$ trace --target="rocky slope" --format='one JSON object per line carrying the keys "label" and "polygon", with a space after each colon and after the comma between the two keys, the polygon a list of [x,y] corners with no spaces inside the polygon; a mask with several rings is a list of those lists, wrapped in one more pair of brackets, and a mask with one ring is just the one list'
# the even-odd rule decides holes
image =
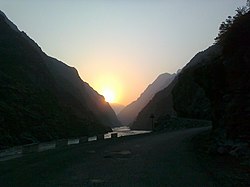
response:
{"label": "rocky slope", "polygon": [[150,115],[154,114],[156,120],[160,123],[162,119],[167,118],[171,115],[175,115],[188,118],[211,119],[213,124],[213,131],[212,136],[220,152],[233,152],[242,151],[241,146],[239,149],[238,145],[243,145],[239,142],[249,142],[243,146],[249,146],[250,138],[250,81],[250,13],[248,9],[248,13],[240,12],[235,17],[228,21],[229,25],[222,27],[223,31],[217,40],[217,43],[203,52],[199,53],[185,66],[181,72],[169,86],[155,95],[149,103],[139,114],[132,128],[137,129],[151,129],[151,123]]}
{"label": "rocky slope", "polygon": [[213,131],[215,138],[217,144],[227,144],[228,141],[241,142],[241,141],[250,143],[250,68],[250,10],[248,13],[236,16],[227,30],[221,35],[217,45],[222,46],[222,52],[213,63],[203,65],[198,68],[195,75],[198,84],[203,88],[211,103],[212,107]]}
{"label": "rocky slope", "polygon": [[[250,140],[250,75],[250,11],[242,10],[238,9],[236,15],[227,19],[227,24],[226,29],[222,26],[220,27],[221,31],[214,46],[207,50],[206,59],[200,60],[194,64],[190,64],[183,70],[183,74],[180,74],[179,79],[182,75],[184,79],[187,75],[187,71],[192,72],[192,78],[199,89],[203,90],[205,97],[198,96],[195,94],[187,95],[186,93],[193,89],[191,84],[176,85],[173,91],[174,105],[175,110],[179,116],[193,117],[198,118],[205,118],[210,117],[205,114],[210,114],[213,124],[213,130],[212,135],[215,145],[216,151],[221,153],[240,154],[247,151],[246,147],[249,146]],[[197,111],[197,105],[192,105],[198,101],[202,107]],[[186,111],[190,107],[191,114]],[[205,112],[204,114],[200,114],[199,112]],[[225,26],[225,22],[221,24]],[[187,100],[192,102],[186,102]]]}
{"label": "rocky slope", "polygon": [[171,116],[175,116],[187,118],[202,119],[211,119],[211,115],[210,102],[205,94],[204,90],[195,82],[193,74],[195,69],[199,66],[209,61],[212,56],[216,56],[219,51],[218,47],[211,47],[206,50],[195,55],[191,60],[181,71],[170,84],[170,85],[156,94],[153,98],[138,115],[135,121],[132,126],[132,129],[152,129],[152,121],[149,116],[154,115],[154,120],[159,126],[167,120]]}
{"label": "rocky slope", "polygon": [[188,118],[201,119],[211,120],[211,103],[206,94],[204,90],[198,82],[197,83],[196,70],[200,67],[212,63],[220,57],[221,52],[221,48],[215,44],[214,46],[210,47],[204,51],[199,53],[186,65],[178,76],[178,83],[174,87],[172,91],[173,99],[173,105],[174,109],[179,117],[184,117]]}
{"label": "rocky slope", "polygon": [[0,11],[0,148],[15,145],[62,138],[87,135],[105,132],[111,130],[109,126],[115,126],[119,123],[114,112],[104,98],[96,92],[86,83],[81,80],[75,68],[70,67],[63,63],[46,55],[35,42],[28,37],[24,32],[20,32],[14,24],[10,22],[4,14]]}
{"label": "rocky slope", "polygon": [[169,85],[174,78],[176,74],[173,74],[166,73],[159,75],[155,81],[147,87],[137,100],[128,105],[118,114],[118,118],[122,124],[123,125],[128,125],[134,122],[135,119],[138,114],[147,104],[153,97],[156,93],[165,88]]}
{"label": "rocky slope", "polygon": [[[71,104],[72,102],[68,100],[68,94],[75,98],[77,98],[78,102],[85,106],[89,110],[90,110],[99,121],[106,126],[110,127],[114,127],[119,126],[120,123],[117,118],[115,113],[110,106],[105,100],[103,96],[99,95],[93,88],[89,86],[89,84],[81,80],[76,70],[72,68],[57,60],[47,56],[44,56],[43,58],[56,83],[57,89],[60,92],[56,93],[61,97],[63,102],[66,102],[65,105]],[[80,116],[82,115],[80,112]]]}

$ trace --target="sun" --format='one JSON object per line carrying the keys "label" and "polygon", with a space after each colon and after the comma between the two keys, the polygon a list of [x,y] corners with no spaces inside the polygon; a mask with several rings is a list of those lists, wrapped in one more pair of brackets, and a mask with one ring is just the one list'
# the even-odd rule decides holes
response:
{"label": "sun", "polygon": [[107,74],[106,76],[106,74],[96,78],[96,80],[93,84],[93,88],[99,93],[104,96],[106,102],[110,103],[111,104],[116,103],[120,103],[120,102],[122,98],[123,89],[122,84],[123,83],[120,79],[118,76],[118,78],[111,73]]}
{"label": "sun", "polygon": [[105,101],[111,103],[113,103],[115,100],[115,95],[114,91],[113,91],[110,89],[104,89],[102,95],[103,93],[104,98],[105,96]]}

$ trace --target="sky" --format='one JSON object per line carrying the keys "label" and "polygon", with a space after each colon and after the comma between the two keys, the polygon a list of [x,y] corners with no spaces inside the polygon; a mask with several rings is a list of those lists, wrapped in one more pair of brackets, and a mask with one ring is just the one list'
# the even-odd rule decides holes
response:
{"label": "sky", "polygon": [[179,69],[185,66],[197,52],[204,50],[214,43],[214,39],[217,35],[219,26],[227,17],[234,14],[236,8],[245,5],[246,0],[41,0],[0,0],[0,8],[19,29],[26,32],[32,39],[36,41],[45,53],[56,58],[77,69],[82,79],[87,82],[96,90],[101,94],[106,95],[106,100],[126,105],[137,99],[146,87],[156,79],[159,74],[167,72],[174,73]]}

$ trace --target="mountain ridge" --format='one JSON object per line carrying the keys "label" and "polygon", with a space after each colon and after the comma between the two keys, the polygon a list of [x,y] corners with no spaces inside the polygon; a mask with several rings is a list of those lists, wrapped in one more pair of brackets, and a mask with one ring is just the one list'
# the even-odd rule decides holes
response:
{"label": "mountain ridge", "polygon": [[153,82],[154,83],[149,84],[147,87],[138,98],[138,99],[134,101],[128,105],[117,115],[119,120],[120,120],[123,125],[128,125],[132,123],[133,122],[140,111],[153,97],[157,92],[163,89],[168,86],[174,78],[176,75],[177,74],[162,73],[164,74],[160,74]]}
{"label": "mountain ridge", "polygon": [[152,127],[150,117],[151,114],[153,114],[157,123],[161,123],[161,119],[163,121],[170,116],[175,116],[192,118],[197,119],[211,119],[208,113],[210,113],[210,104],[204,92],[201,87],[197,84],[193,78],[193,67],[201,66],[203,64],[209,61],[209,58],[214,55],[215,56],[220,51],[217,46],[212,46],[203,51],[199,52],[187,63],[177,75],[171,83],[164,89],[155,94],[151,101],[141,110],[131,128],[134,129],[151,129]]}
{"label": "mountain ridge", "polygon": [[237,9],[235,17],[230,17],[221,25],[219,35],[216,39],[216,43],[204,51],[197,53],[172,82],[167,88],[157,93],[154,97],[143,109],[138,116],[131,129],[152,129],[150,115],[154,114],[155,118],[154,126],[167,126],[172,116],[187,118],[212,120],[212,127],[210,149],[213,153],[228,154],[235,156],[249,155],[250,129],[249,123],[250,121],[249,109],[250,103],[250,81],[250,54],[250,6]]}
{"label": "mountain ridge", "polygon": [[17,28],[1,11],[0,16],[0,106],[0,148],[16,145],[37,142],[53,140],[53,139],[91,135],[111,131],[110,127],[115,126],[119,123],[114,112],[107,102],[105,102],[104,97],[100,95],[81,79],[76,69],[67,65],[60,61],[45,54],[37,44],[22,31],[17,30]]}

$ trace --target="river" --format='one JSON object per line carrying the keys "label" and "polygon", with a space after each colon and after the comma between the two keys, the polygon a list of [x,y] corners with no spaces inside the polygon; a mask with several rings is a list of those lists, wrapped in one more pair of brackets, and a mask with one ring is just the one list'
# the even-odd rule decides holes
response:
{"label": "river", "polygon": [[[111,134],[113,133],[117,133],[117,135],[118,137],[127,136],[142,134],[149,133],[152,131],[136,130],[132,130],[127,126],[124,126],[120,127],[112,128],[113,132],[110,132],[104,135],[104,139],[106,139],[111,138]],[[91,137],[90,138],[89,136],[88,141],[93,141],[97,139],[97,137],[95,136]]]}

